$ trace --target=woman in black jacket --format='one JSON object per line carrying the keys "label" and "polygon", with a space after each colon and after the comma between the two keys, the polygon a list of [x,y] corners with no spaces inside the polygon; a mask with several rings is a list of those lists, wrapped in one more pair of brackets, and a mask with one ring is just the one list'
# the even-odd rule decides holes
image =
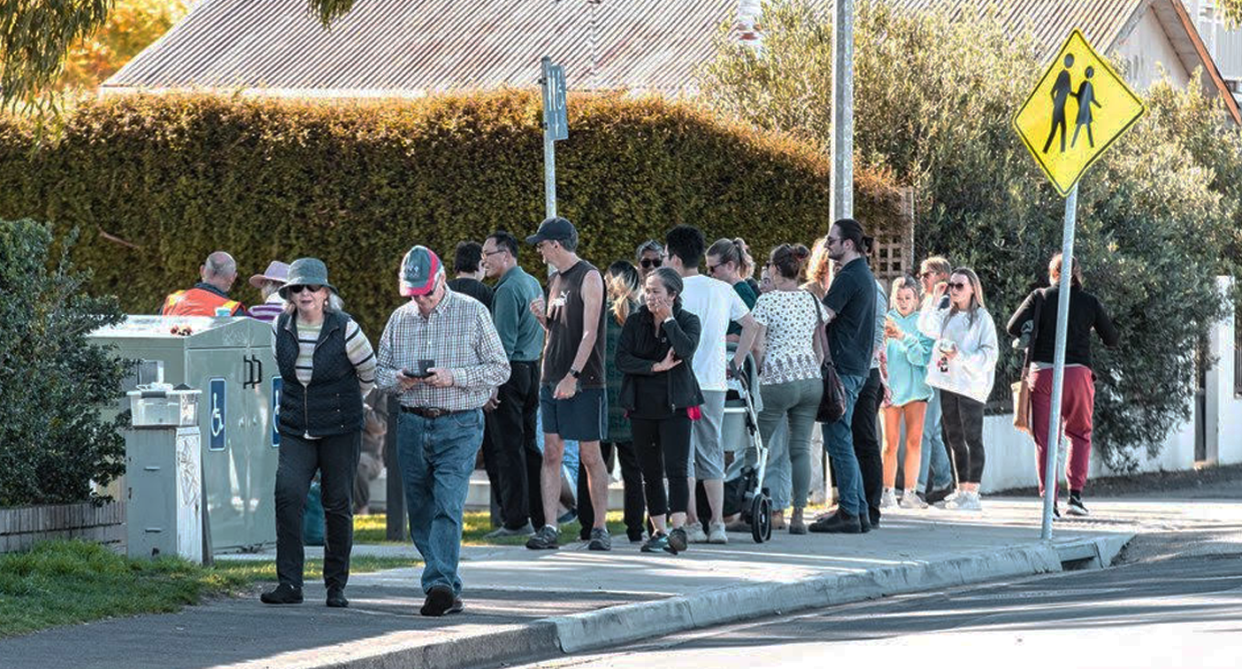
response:
{"label": "woman in black jacket", "polygon": [[[615,364],[623,374],[620,401],[631,421],[633,444],[641,463],[647,507],[655,532],[642,548],[643,552],[666,551],[675,554],[687,548],[687,536],[683,527],[690,493],[687,479],[691,437],[691,415],[704,401],[690,364],[697,348],[701,327],[698,317],[682,309],[679,296],[683,288],[681,277],[671,268],[661,267],[650,274],[646,280],[645,304],[628,317],[623,328],[615,357]],[[663,481],[667,475],[669,490],[666,498]],[[666,514],[670,515],[671,532],[667,531]]]}
{"label": "woman in black jacket", "polygon": [[279,586],[260,596],[266,604],[295,604],[303,602],[303,511],[312,477],[319,471],[325,519],[324,575],[328,607],[348,607],[344,592],[348,577],[353,535],[352,491],[359,461],[364,418],[363,398],[374,384],[376,362],[371,345],[355,321],[342,311],[342,304],[321,260],[301,257],[290,266],[288,283],[278,291],[288,304],[273,324],[275,335],[273,347],[282,382],[278,420],[280,447],[275,484],[275,509],[277,544],[276,566]]}
{"label": "woman in black jacket", "polygon": [[[1091,353],[1091,330],[1095,330],[1107,347],[1114,348],[1119,345],[1120,336],[1098,298],[1082,289],[1082,277],[1079,262],[1072,264],[1061,419],[1063,428],[1070,441],[1067,460],[1067,478],[1070,490],[1068,514],[1085,517],[1089,513],[1082,501],[1082,492],[1088,476],[1093,425],[1094,387],[1093,359]],[[1062,256],[1058,253],[1051,260],[1049,267],[1050,288],[1033,291],[1009,321],[1007,329],[1011,336],[1019,337],[1033,329],[1034,335],[1029,343],[1031,368],[1025,372],[1031,387],[1031,427],[1037,446],[1037,465],[1041,497],[1044,492],[1050,417],[1052,404],[1053,368],[1057,323],[1057,308],[1062,280]],[[1032,323],[1038,310],[1038,323]]]}

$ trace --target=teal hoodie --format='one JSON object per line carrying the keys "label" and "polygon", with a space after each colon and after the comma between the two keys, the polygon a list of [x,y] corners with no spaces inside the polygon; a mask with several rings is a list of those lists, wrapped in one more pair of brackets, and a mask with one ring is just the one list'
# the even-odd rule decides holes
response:
{"label": "teal hoodie", "polygon": [[888,377],[891,390],[891,401],[894,406],[901,406],[914,401],[925,401],[931,398],[932,390],[926,381],[928,364],[934,340],[923,335],[918,328],[919,312],[915,311],[908,316],[903,317],[896,309],[889,311],[888,315],[906,335],[900,339],[887,339],[886,349]]}

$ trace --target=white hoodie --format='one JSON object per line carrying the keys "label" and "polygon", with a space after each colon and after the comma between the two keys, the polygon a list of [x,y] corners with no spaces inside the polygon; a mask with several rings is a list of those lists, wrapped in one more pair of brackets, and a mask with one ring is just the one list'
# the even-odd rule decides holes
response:
{"label": "white hoodie", "polygon": [[[928,366],[927,385],[969,397],[985,404],[994,384],[994,371],[998,358],[998,344],[995,326],[992,318],[985,308],[979,307],[972,323],[968,312],[960,311],[950,316],[950,309],[938,309],[929,300],[919,317],[919,329],[924,335],[936,340]],[[941,352],[941,343],[947,339],[957,345],[958,354],[947,361]]]}

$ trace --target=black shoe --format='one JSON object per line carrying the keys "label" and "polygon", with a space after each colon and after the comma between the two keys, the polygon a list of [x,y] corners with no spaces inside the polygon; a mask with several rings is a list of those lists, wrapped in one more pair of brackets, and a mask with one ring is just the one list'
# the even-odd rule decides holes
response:
{"label": "black shoe", "polygon": [[545,525],[536,532],[525,544],[528,549],[537,550],[554,550],[558,548],[559,530],[551,526]]}
{"label": "black shoe", "polygon": [[835,514],[825,519],[816,521],[809,526],[809,531],[815,533],[837,533],[858,534],[863,531],[858,516],[840,510]]}
{"label": "black shoe", "polygon": [[326,605],[332,608],[346,608],[350,605],[343,593],[344,589],[341,587],[330,587],[327,592]]}
{"label": "black shoe", "polygon": [[1089,511],[1087,510],[1080,497],[1071,495],[1067,504],[1067,515],[1071,516],[1084,517],[1089,516]]}
{"label": "black shoe", "polygon": [[635,530],[627,529],[627,537],[630,543],[644,543],[644,533],[642,529]]}
{"label": "black shoe", "polygon": [[685,551],[688,545],[688,536],[684,528],[679,527],[672,530],[668,536],[668,545],[677,553]]}
{"label": "black shoe", "polygon": [[869,508],[869,521],[872,529],[880,529],[881,512],[878,508]]}
{"label": "black shoe", "polygon": [[268,592],[262,593],[260,598],[262,603],[275,605],[292,604],[299,604],[303,602],[302,588],[297,588],[285,583],[281,583],[273,590]]}
{"label": "black shoe", "polygon": [[943,501],[955,490],[952,484],[944,488],[936,490],[931,490],[926,493],[923,500],[930,506]]}
{"label": "black shoe", "polygon": [[437,617],[462,612],[464,605],[461,599],[457,597],[450,587],[441,585],[433,587],[426,597],[424,604],[419,611],[422,616]]}
{"label": "black shoe", "polygon": [[861,514],[858,517],[859,525],[861,534],[865,534],[870,532],[873,530],[869,516]]}

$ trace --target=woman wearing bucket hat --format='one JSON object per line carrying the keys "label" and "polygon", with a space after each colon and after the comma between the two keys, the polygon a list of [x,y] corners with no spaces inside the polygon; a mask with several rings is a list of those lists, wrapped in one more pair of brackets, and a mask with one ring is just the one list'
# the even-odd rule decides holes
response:
{"label": "woman wearing bucket hat", "polygon": [[263,302],[253,306],[248,311],[248,315],[253,318],[268,322],[274,321],[283,311],[285,306],[285,301],[280,294],[280,288],[284,286],[288,278],[289,265],[279,261],[271,261],[262,274],[257,274],[250,277],[248,283],[260,291]]}
{"label": "woman wearing bucket hat", "polygon": [[302,539],[303,509],[312,477],[320,472],[326,526],[324,568],[328,607],[349,606],[343,592],[347,581],[352,543],[352,488],[359,459],[364,418],[363,397],[374,384],[376,362],[371,345],[356,323],[341,310],[343,305],[322,261],[304,257],[291,263],[286,284],[278,291],[288,304],[275,323],[274,351],[282,381],[278,423],[280,450],[275,486],[278,588],[262,594],[261,601],[270,604],[302,603],[304,551]]}

